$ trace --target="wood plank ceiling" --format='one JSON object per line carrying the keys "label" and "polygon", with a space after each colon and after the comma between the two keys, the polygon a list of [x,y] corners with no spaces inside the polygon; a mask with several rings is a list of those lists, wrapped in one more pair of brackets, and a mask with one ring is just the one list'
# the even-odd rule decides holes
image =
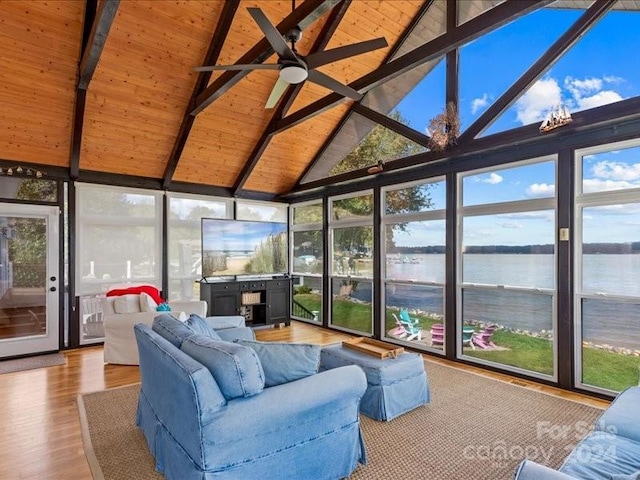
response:
{"label": "wood plank ceiling", "polygon": [[[17,162],[70,168],[71,177],[82,179],[93,172],[151,178],[167,189],[182,183],[218,187],[211,192],[281,194],[291,191],[348,113],[353,102],[348,100],[277,134],[282,117],[308,108],[332,92],[309,82],[290,91],[278,107],[268,111],[264,107],[278,72],[262,70],[235,77],[230,73],[197,74],[192,68],[208,60],[217,64],[235,64],[248,54],[259,54],[252,61],[276,62],[277,58],[269,48],[246,7],[259,7],[274,25],[301,22],[304,38],[295,46],[302,55],[383,36],[390,46],[318,68],[345,85],[357,81],[384,65],[391,52],[426,4],[438,3],[436,11],[446,10],[447,0],[298,0],[295,13],[289,0],[193,0],[171,1],[145,0],[34,0],[16,1],[0,0],[0,163]],[[473,0],[458,8],[462,23],[491,8],[502,4],[498,1]],[[217,86],[235,78],[212,102],[192,117],[193,110]],[[90,34],[83,22],[85,16],[87,22],[103,22]],[[86,67],[86,57],[92,55],[96,65]],[[113,7],[112,18],[104,11],[105,4]],[[87,73],[79,85],[79,72]]]}

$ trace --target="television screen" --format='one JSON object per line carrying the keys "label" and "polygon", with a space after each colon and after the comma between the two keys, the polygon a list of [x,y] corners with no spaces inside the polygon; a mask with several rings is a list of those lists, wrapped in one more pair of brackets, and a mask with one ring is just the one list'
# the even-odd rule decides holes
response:
{"label": "television screen", "polygon": [[288,272],[287,251],[287,223],[248,221],[202,218],[202,277],[254,275],[266,275],[283,274]]}

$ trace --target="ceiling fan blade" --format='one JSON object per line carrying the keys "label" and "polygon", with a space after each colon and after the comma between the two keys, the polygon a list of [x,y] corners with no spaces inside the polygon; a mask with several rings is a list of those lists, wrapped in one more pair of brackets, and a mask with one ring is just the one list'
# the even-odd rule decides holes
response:
{"label": "ceiling fan blade", "polygon": [[194,67],[193,71],[203,72],[207,71],[224,70],[278,70],[281,66],[277,64],[233,64],[231,65],[226,65],[204,66]]}
{"label": "ceiling fan blade", "polygon": [[254,7],[250,7],[247,9],[264,34],[266,38],[280,58],[292,60],[298,60],[295,54],[288,45],[281,34],[268,19],[261,9]]}
{"label": "ceiling fan blade", "polygon": [[361,42],[343,46],[328,50],[311,54],[304,58],[309,68],[315,68],[323,65],[378,49],[387,47],[389,45],[384,37]]}
{"label": "ceiling fan blade", "polygon": [[308,80],[312,82],[325,87],[339,94],[357,101],[362,99],[362,94],[348,86],[343,84],[332,78],[316,70],[308,70]]}
{"label": "ceiling fan blade", "polygon": [[266,103],[264,108],[269,109],[274,108],[279,101],[290,84],[278,77],[278,79],[274,86]]}

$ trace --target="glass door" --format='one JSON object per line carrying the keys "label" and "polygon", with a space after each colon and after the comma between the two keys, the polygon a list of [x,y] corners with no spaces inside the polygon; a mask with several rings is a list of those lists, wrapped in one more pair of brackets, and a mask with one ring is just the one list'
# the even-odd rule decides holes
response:
{"label": "glass door", "polygon": [[59,208],[54,206],[23,205],[0,203],[0,358],[59,350],[59,261]]}

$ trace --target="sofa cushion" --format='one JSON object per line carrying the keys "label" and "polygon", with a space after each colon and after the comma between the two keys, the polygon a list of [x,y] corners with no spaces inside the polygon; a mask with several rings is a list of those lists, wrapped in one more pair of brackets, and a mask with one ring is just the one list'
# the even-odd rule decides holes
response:
{"label": "sofa cushion", "polygon": [[264,370],[265,380],[265,386],[269,387],[286,383],[312,375],[318,372],[321,348],[317,345],[295,343],[263,342],[239,339],[234,342],[250,347],[256,352]]}
{"label": "sofa cushion", "polygon": [[254,350],[246,346],[224,341],[216,340],[204,335],[196,334],[186,339],[180,349],[208,368],[218,385],[224,397],[228,400],[239,397],[250,397],[262,392],[265,385],[263,369],[259,359]]}
{"label": "sofa cushion", "polygon": [[116,314],[124,314],[137,313],[141,312],[139,296],[136,294],[131,294],[129,295],[122,295],[115,299],[114,304],[114,309]]}
{"label": "sofa cushion", "polygon": [[185,324],[192,328],[196,333],[211,337],[216,340],[222,340],[220,336],[216,332],[203,318],[196,314],[192,314],[186,319]]}
{"label": "sofa cushion", "polygon": [[156,310],[157,304],[150,295],[144,292],[139,294],[140,310],[142,312],[155,312]]}
{"label": "sofa cushion", "polygon": [[640,471],[639,471],[629,474],[619,474],[613,475],[611,476],[611,480],[640,480]]}
{"label": "sofa cushion", "polygon": [[152,330],[154,331],[178,348],[181,346],[185,339],[195,334],[195,331],[190,327],[170,314],[163,314],[155,317],[152,326]]}

